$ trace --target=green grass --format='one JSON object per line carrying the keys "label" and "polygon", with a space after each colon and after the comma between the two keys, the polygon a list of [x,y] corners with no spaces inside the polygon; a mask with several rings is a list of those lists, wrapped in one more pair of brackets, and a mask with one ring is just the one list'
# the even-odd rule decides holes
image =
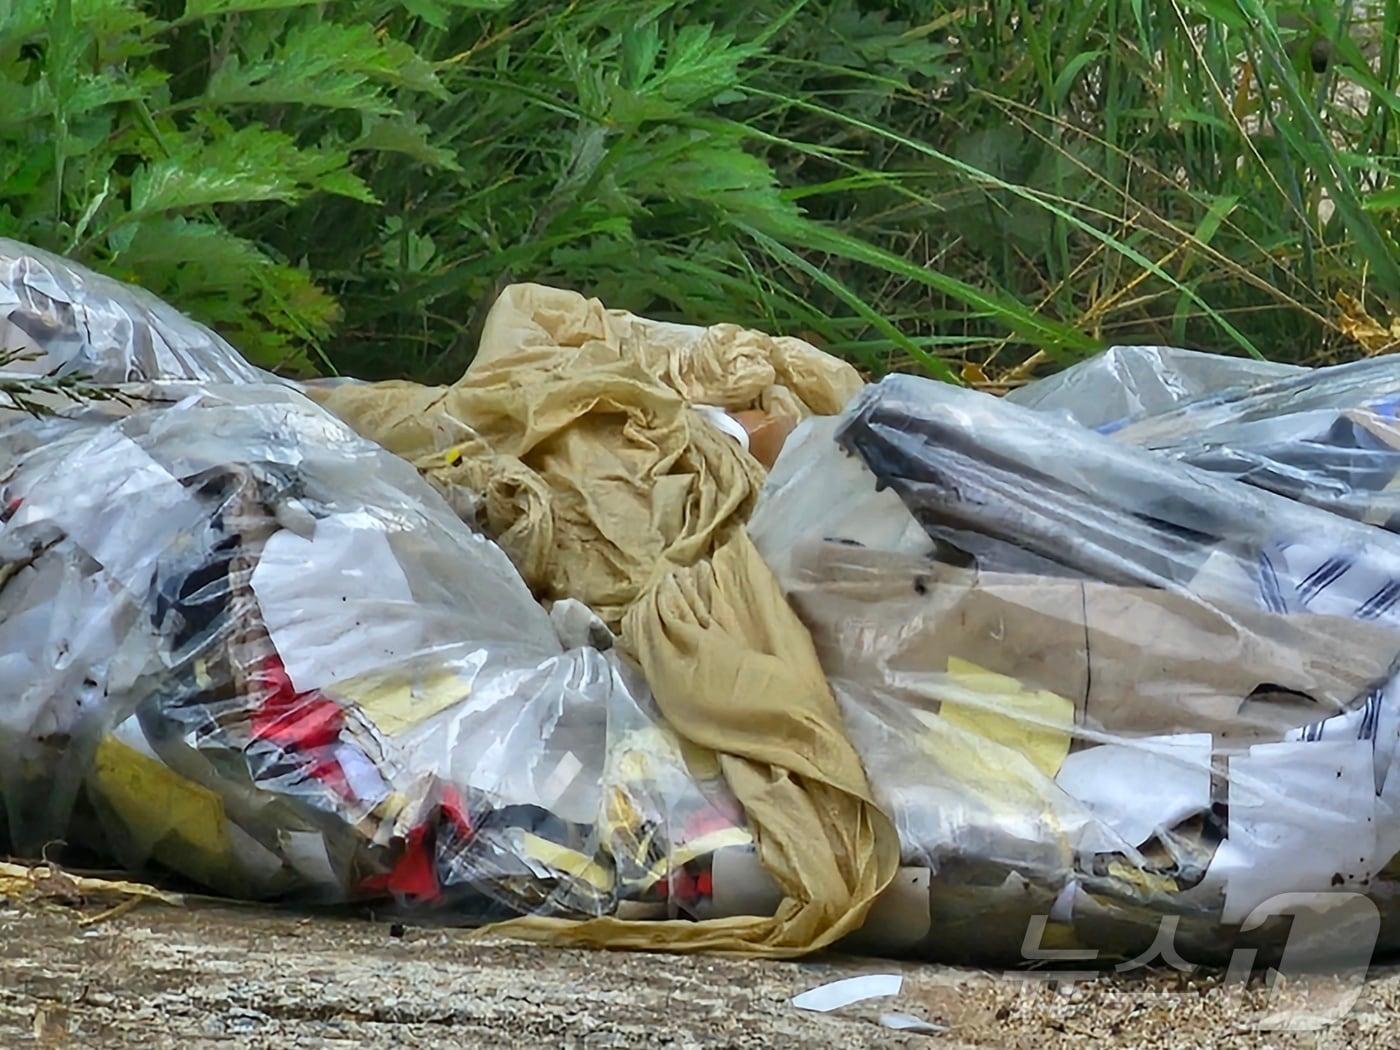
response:
{"label": "green grass", "polygon": [[1168,342],[1311,363],[1390,348],[1386,331],[1400,304],[1400,53],[1400,0],[1375,0],[1354,12],[1329,0],[1103,0],[874,3],[863,0],[521,3],[502,0],[307,3],[285,0],[9,0],[0,20],[0,229],[147,285],[222,330],[266,365],[445,380],[467,365],[488,304],[509,280],[556,281],[640,312],[701,322],[730,320],[807,336],[866,367],[1008,383],[1113,342]]}

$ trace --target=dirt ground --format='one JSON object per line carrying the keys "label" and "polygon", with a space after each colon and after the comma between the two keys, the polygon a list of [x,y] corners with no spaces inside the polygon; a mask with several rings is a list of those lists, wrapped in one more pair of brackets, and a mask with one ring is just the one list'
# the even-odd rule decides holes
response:
{"label": "dirt ground", "polygon": [[[1058,987],[1049,981],[932,966],[843,958],[792,963],[560,950],[471,937],[465,932],[394,927],[388,923],[222,907],[175,908],[147,902],[137,909],[92,922],[99,909],[81,911],[50,905],[0,908],[0,1046],[436,1046],[699,1047],[872,1046],[1003,1047],[1048,1050],[1059,1047],[1391,1047],[1400,1042],[1394,1020],[1400,1000],[1400,970],[1375,970],[1348,1018],[1316,1033],[1265,1032],[1257,1024],[1269,993],[1164,971],[1144,977],[1110,976]],[[836,978],[871,972],[903,972],[905,985],[898,998],[868,1001],[833,1014],[808,1014],[789,1005],[792,995]],[[931,1036],[880,1027],[879,1016],[893,1010],[948,1027]]]}

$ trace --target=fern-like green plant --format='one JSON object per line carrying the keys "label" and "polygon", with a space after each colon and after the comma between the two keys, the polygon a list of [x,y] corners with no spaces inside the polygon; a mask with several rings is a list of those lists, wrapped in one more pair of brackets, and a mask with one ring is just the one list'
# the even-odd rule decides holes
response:
{"label": "fern-like green plant", "polygon": [[311,368],[307,353],[326,341],[340,308],[302,262],[302,253],[271,248],[269,239],[257,234],[259,211],[333,194],[372,208],[376,196],[354,170],[359,155],[391,149],[414,165],[448,160],[412,146],[423,134],[405,114],[410,99],[444,95],[434,69],[407,46],[347,12],[341,23],[334,8],[297,0],[191,0],[181,9],[135,0],[11,0],[0,18],[0,233],[64,253],[171,299],[222,330],[259,363],[294,370]]}
{"label": "fern-like green plant", "polygon": [[1151,6],[1138,0],[993,0],[973,6],[954,0],[589,0],[0,0],[0,233],[59,250],[167,297],[270,367],[445,380],[461,374],[493,297],[510,279],[566,283],[626,309],[702,322],[729,320],[804,335],[875,370],[913,367],[948,379],[1023,381],[1040,362],[1065,362],[1112,341],[1166,341],[1301,360],[1334,360],[1357,331],[1387,331],[1400,302],[1400,0],[1184,0]]}

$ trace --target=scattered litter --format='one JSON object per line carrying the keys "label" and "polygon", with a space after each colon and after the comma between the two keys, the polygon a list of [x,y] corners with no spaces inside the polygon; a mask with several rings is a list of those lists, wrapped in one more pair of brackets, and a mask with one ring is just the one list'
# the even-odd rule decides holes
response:
{"label": "scattered litter", "polygon": [[16,900],[51,900],[69,904],[78,904],[88,900],[121,897],[152,901],[174,906],[185,906],[186,895],[164,891],[143,883],[72,874],[50,864],[27,865],[0,861],[0,897]]}
{"label": "scattered litter", "polygon": [[894,996],[900,993],[904,978],[899,974],[870,974],[840,980],[821,985],[798,994],[791,999],[791,1005],[799,1009],[816,1012],[830,1012],[867,999]]}
{"label": "scattered litter", "polygon": [[878,1021],[883,1027],[920,1034],[937,1035],[946,1033],[951,1030],[949,1026],[927,1021],[909,1014],[895,1012],[881,1014]]}
{"label": "scattered litter", "polygon": [[[838,421],[813,420],[794,436],[763,490],[749,530],[811,635],[879,804],[899,828],[903,865],[930,868],[928,952],[944,960],[993,964],[1022,958],[1029,929],[1045,929],[1039,950],[1136,957],[1149,948],[1164,916],[1173,917],[1175,950],[1189,958],[1225,958],[1249,912],[1281,893],[1368,892],[1383,914],[1392,913],[1400,830],[1400,536],[1366,521],[1387,516],[1400,471],[1400,446],[1374,437],[1400,427],[1400,363],[1368,361],[1322,371],[1259,376],[1232,391],[1154,403],[1158,411],[1100,434],[1060,417],[1048,397],[1043,412],[913,376],[892,376],[865,389]],[[1306,439],[1291,440],[1277,418],[1292,419]]]}
{"label": "scattered litter", "polygon": [[[679,736],[603,617],[568,593],[548,615],[504,551],[404,460],[363,438],[289,384],[223,371],[216,343],[171,369],[115,339],[74,352],[103,376],[153,396],[99,405],[73,404],[45,418],[0,412],[0,670],[17,688],[0,716],[8,838],[22,855],[60,838],[137,870],[153,864],[234,899],[385,903],[467,926],[530,917],[518,932],[626,943],[797,952],[823,935],[811,919],[878,890],[882,866],[867,863],[856,841],[831,843],[813,818],[773,845],[796,864],[809,850],[860,875],[853,886],[828,880],[787,911],[713,749]],[[561,296],[601,325],[592,372],[563,344],[477,360],[492,373],[463,394],[467,407],[495,404],[512,425],[544,425],[544,404],[581,403],[588,382],[611,398],[596,414],[554,420],[578,431],[573,472],[575,496],[598,486],[589,470],[619,482],[589,515],[548,491],[539,524],[561,581],[594,597],[613,588],[613,626],[654,576],[666,543],[679,564],[736,538],[763,471],[742,446],[687,411],[687,398],[702,390],[727,411],[833,410],[860,382],[850,367],[804,345],[737,330],[689,330],[598,314],[583,299],[539,288],[522,299],[511,291],[494,325],[556,323]],[[813,744],[840,777],[834,787],[808,773],[828,812],[852,811],[851,833],[866,836],[873,816],[856,756],[843,742],[814,657],[803,675],[768,693],[767,732],[826,730]],[[755,737],[729,701],[686,676],[682,701],[702,712],[715,705]],[[622,403],[664,450],[642,441],[634,461],[614,457],[632,435],[611,406]],[[749,547],[724,595],[757,574],[775,613],[782,603]],[[761,784],[742,784],[758,813],[801,805]],[[767,608],[760,628],[796,651],[802,630],[788,612],[778,632]],[[593,539],[605,533],[616,546],[623,576],[607,575]],[[695,456],[664,475],[648,465],[686,448]],[[668,361],[665,381],[650,377],[630,354]],[[116,299],[83,304],[101,314],[130,308]],[[893,832],[884,827],[883,864],[894,866]],[[531,363],[537,383],[511,372],[520,359]],[[485,465],[491,457],[459,452],[451,461]],[[150,338],[160,341],[163,314],[151,313]],[[325,390],[381,394],[366,383]],[[699,920],[692,924],[632,922],[639,918]]]}

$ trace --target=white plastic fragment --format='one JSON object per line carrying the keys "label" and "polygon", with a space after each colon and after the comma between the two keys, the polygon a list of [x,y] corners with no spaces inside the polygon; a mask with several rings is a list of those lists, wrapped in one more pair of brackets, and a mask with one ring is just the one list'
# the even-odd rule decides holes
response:
{"label": "white plastic fragment", "polygon": [[745,451],[749,451],[750,445],[748,432],[742,424],[721,407],[709,405],[697,404],[692,406],[701,415],[716,429],[735,440]]}
{"label": "white plastic fragment", "polygon": [[870,974],[840,980],[815,987],[793,997],[791,1003],[795,1008],[816,1012],[829,1012],[867,999],[898,995],[902,987],[902,974]]}
{"label": "white plastic fragment", "polygon": [[1079,890],[1079,884],[1077,880],[1071,878],[1061,890],[1054,901],[1049,914],[1050,921],[1061,923],[1072,923],[1074,906]]}
{"label": "white plastic fragment", "polygon": [[881,1014],[878,1022],[884,1027],[897,1030],[933,1035],[943,1034],[949,1031],[948,1026],[928,1021],[906,1013],[892,1012]]}

